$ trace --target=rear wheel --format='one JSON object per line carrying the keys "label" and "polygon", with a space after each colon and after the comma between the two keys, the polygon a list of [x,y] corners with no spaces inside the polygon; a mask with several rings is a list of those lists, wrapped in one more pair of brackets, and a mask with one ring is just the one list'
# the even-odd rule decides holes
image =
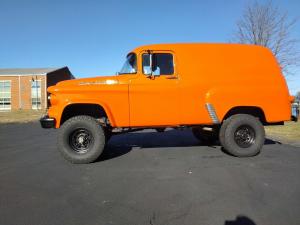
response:
{"label": "rear wheel", "polygon": [[64,158],[73,163],[89,163],[94,161],[100,156],[104,149],[106,141],[105,137],[105,133],[101,125],[97,120],[92,117],[88,116],[75,116],[66,121],[61,127],[59,132],[58,139],[58,147],[60,151]]}
{"label": "rear wheel", "polygon": [[264,128],[261,122],[256,118],[250,115],[244,114],[238,114],[230,117],[224,121],[221,127],[219,137],[220,142],[226,151],[235,156],[240,157],[247,157],[257,155],[260,151],[264,143],[265,139],[265,133]]}
{"label": "rear wheel", "polygon": [[206,144],[211,144],[215,143],[218,139],[218,129],[206,130],[202,128],[204,127],[194,127],[193,129],[192,127],[192,132],[195,137],[203,143]]}

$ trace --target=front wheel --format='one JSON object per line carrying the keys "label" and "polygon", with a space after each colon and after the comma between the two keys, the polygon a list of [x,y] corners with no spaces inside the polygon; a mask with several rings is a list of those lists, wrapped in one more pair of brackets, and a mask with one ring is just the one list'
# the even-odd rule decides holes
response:
{"label": "front wheel", "polygon": [[240,157],[247,157],[257,155],[260,151],[264,143],[265,139],[265,133],[264,128],[262,124],[259,119],[247,114],[237,114],[230,117],[224,121],[221,127],[219,135],[219,139],[221,144],[227,152],[235,156]]}
{"label": "front wheel", "polygon": [[61,127],[59,132],[58,139],[58,147],[60,151],[64,158],[73,163],[83,164],[84,163],[90,163],[96,160],[100,156],[104,149],[106,141],[105,137],[105,133],[101,125],[97,120],[92,117],[88,116],[75,116],[66,121]]}

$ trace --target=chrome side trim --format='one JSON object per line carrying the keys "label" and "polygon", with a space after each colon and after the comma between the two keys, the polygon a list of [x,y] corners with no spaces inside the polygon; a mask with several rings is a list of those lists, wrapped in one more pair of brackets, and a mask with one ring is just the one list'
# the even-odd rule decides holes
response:
{"label": "chrome side trim", "polygon": [[220,123],[215,110],[213,105],[210,103],[206,103],[205,106],[207,110],[210,117],[214,124],[218,124]]}

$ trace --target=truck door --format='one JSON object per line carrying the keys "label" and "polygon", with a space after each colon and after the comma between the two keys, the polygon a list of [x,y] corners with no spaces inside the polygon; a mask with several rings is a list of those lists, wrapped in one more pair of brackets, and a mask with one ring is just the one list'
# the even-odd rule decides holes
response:
{"label": "truck door", "polygon": [[138,75],[130,81],[129,86],[130,121],[130,127],[139,126],[152,126],[175,125],[179,124],[179,96],[178,85],[179,79],[176,68],[175,57],[173,53],[168,51],[145,51],[140,54],[139,61]]}

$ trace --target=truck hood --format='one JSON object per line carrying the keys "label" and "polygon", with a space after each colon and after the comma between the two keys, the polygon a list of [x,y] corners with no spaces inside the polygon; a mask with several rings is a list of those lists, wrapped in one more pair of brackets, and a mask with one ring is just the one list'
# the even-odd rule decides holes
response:
{"label": "truck hood", "polygon": [[119,83],[119,80],[117,76],[103,76],[99,77],[87,78],[76,79],[72,80],[62,81],[56,84],[56,86],[61,87],[61,86],[65,86],[84,85],[103,84],[115,84]]}
{"label": "truck hood", "polygon": [[86,78],[76,79],[72,80],[68,80],[59,82],[55,85],[48,88],[47,91],[50,93],[58,92],[58,91],[66,89],[69,89],[73,87],[79,88],[82,87],[98,85],[109,85],[124,84],[128,84],[128,78],[127,80],[125,76],[98,76],[100,77]]}

